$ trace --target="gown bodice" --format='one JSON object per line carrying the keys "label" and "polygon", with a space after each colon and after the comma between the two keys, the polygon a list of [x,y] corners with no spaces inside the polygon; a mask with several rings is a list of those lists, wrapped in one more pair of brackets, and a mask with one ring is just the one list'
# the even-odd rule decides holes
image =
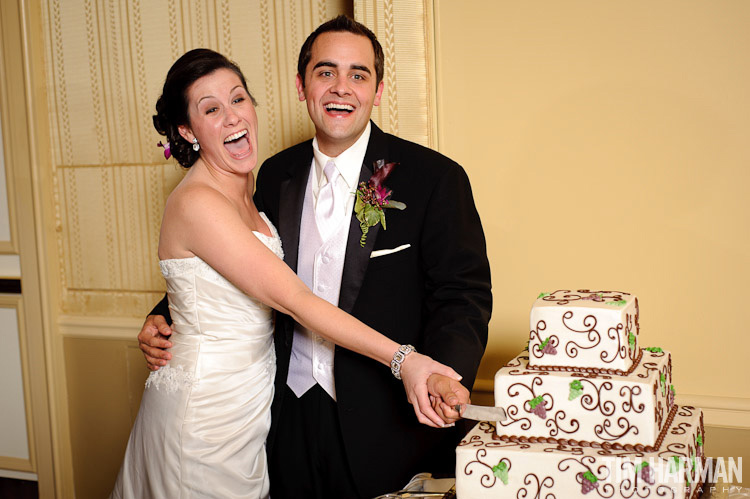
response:
{"label": "gown bodice", "polygon": [[[167,365],[150,374],[112,498],[154,498],[169,497],[192,498],[266,498],[269,490],[265,446],[265,440],[270,428],[270,408],[274,390],[275,362],[272,309],[244,293],[198,257],[160,260],[161,271],[166,281],[173,332],[170,337],[172,357]],[[272,233],[271,237],[255,231],[255,236],[279,257],[283,258],[281,242],[273,225],[261,214]],[[252,272],[252,262],[248,262],[248,272]]]}

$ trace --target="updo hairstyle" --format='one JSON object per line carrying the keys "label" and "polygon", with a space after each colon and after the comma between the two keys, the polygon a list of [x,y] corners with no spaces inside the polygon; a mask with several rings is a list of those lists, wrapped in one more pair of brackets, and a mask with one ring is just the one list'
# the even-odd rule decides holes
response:
{"label": "updo hairstyle", "polygon": [[188,104],[188,90],[195,81],[220,69],[225,68],[234,72],[239,78],[243,86],[250,96],[252,103],[256,106],[256,101],[247,88],[246,80],[239,67],[223,55],[212,50],[203,48],[199,48],[188,51],[177,60],[168,71],[161,95],[156,104],[156,113],[153,117],[154,127],[159,134],[165,135],[170,145],[171,153],[183,167],[190,168],[200,156],[199,152],[194,151],[191,144],[181,136],[178,129],[179,125],[189,125]]}

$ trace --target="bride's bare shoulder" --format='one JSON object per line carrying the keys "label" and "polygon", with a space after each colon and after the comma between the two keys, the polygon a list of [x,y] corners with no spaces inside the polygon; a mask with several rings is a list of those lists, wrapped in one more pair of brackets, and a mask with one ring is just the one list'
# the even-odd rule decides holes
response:
{"label": "bride's bare shoulder", "polygon": [[225,196],[214,187],[203,182],[188,182],[182,181],[172,192],[168,197],[165,206],[160,230],[159,253],[159,258],[179,258],[193,256],[193,247],[196,241],[213,230],[231,224],[235,216],[235,211]]}
{"label": "bride's bare shoulder", "polygon": [[228,200],[216,187],[200,181],[192,181],[186,178],[176,187],[168,197],[165,206],[164,217],[176,217],[180,218],[218,209],[229,208],[231,205]]}

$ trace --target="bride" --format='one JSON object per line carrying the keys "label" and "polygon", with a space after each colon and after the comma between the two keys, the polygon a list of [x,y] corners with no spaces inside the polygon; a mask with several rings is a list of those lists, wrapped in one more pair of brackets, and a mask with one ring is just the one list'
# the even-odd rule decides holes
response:
{"label": "bride", "polygon": [[[187,52],[169,69],[154,119],[155,129],[168,138],[167,150],[189,171],[166,201],[158,250],[161,271],[167,283],[170,311],[174,321],[170,364],[150,374],[112,498],[187,497],[268,497],[265,439],[269,429],[275,367],[272,308],[284,313],[327,339],[390,366],[400,346],[329,303],[315,296],[282,260],[281,240],[269,220],[255,208],[252,197],[254,182],[252,171],[257,163],[257,119],[254,100],[238,67],[220,54],[203,48]],[[452,369],[414,351],[396,365],[414,409],[440,427],[443,423],[431,408],[426,382],[430,374],[437,373],[460,379]]]}

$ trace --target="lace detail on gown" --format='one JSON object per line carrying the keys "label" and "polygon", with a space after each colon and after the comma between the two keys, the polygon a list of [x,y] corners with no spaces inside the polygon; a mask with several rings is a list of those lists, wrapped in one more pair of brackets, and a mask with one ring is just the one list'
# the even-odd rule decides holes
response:
{"label": "lace detail on gown", "polygon": [[254,231],[254,235],[259,236],[260,240],[265,243],[265,245],[281,259],[283,260],[284,254],[280,237],[276,228],[270,221],[264,213],[260,212],[261,216],[270,230],[272,236],[270,237],[260,232]]}
{"label": "lace detail on gown", "polygon": [[[119,499],[203,498],[241,499],[269,497],[269,485],[265,444],[270,427],[275,371],[272,310],[234,286],[198,257],[160,261],[160,268],[167,282],[170,312],[174,321],[170,363],[149,375],[112,498]],[[271,237],[254,231],[257,238],[279,257],[283,257],[277,231],[262,213]]]}
{"label": "lace detail on gown", "polygon": [[168,393],[173,393],[180,389],[190,388],[195,382],[194,377],[192,372],[184,371],[182,366],[178,366],[174,368],[168,365],[162,367],[157,371],[150,372],[145,384],[146,388],[153,386],[157,391],[163,386]]}
{"label": "lace detail on gown", "polygon": [[[159,263],[161,272],[164,278],[175,277],[192,273],[222,286],[234,288],[234,285],[200,258],[195,256],[194,257],[160,260]],[[178,390],[192,387],[198,381],[191,372],[184,371],[182,366],[172,367],[168,365],[150,373],[145,385],[147,388],[152,386],[158,390],[163,386],[169,394]],[[253,231],[254,235],[282,260],[284,255],[280,238],[276,229],[264,213],[260,212],[261,216],[272,234],[270,237],[258,231]],[[265,372],[270,373],[275,367],[276,359],[275,352],[272,348],[270,358],[266,366]]]}

